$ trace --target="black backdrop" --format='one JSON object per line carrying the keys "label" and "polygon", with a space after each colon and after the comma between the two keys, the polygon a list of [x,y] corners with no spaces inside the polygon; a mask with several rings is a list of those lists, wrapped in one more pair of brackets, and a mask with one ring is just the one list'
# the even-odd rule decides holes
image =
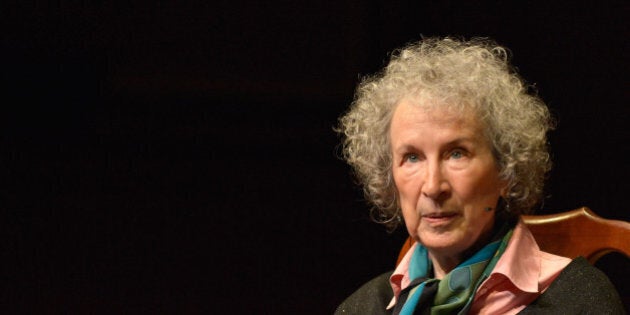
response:
{"label": "black backdrop", "polygon": [[[559,122],[550,139],[554,164],[541,214],[588,205],[602,216],[630,221],[626,204],[628,161],[628,4],[623,1],[602,1],[592,4],[523,3],[519,5],[413,1],[392,3],[349,0],[302,3],[298,1],[252,2],[222,1],[189,3],[162,2],[58,1],[54,3],[2,4],[2,171],[1,237],[2,241],[2,309],[58,313],[217,313],[326,314],[365,280],[392,268],[405,232],[386,233],[383,228],[370,222],[360,189],[354,185],[348,167],[336,157],[338,140],[331,128],[353,98],[353,90],[360,77],[377,71],[385,64],[388,52],[423,35],[490,36],[511,49],[521,74],[537,87]],[[600,263],[617,285],[628,292],[628,259],[609,255]]]}

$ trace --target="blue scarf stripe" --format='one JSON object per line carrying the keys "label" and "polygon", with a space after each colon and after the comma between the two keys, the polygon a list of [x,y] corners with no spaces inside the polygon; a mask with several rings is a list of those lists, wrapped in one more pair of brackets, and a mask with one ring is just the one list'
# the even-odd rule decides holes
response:
{"label": "blue scarf stripe", "polygon": [[413,289],[416,292],[411,292],[414,293],[410,295],[407,301],[403,306],[402,311],[401,309],[400,315],[413,315],[420,297],[425,286],[426,282],[423,282],[417,287]]}
{"label": "blue scarf stripe", "polygon": [[461,264],[460,266],[466,266],[474,264],[483,261],[487,260],[487,259],[492,257],[492,256],[496,251],[500,245],[501,244],[501,240],[499,240],[494,242],[487,245],[466,261]]}
{"label": "blue scarf stripe", "polygon": [[409,265],[409,275],[411,280],[424,276],[428,273],[431,267],[431,263],[429,259],[425,259],[428,257],[428,253],[425,247],[419,244],[415,248],[414,254],[413,252]]}

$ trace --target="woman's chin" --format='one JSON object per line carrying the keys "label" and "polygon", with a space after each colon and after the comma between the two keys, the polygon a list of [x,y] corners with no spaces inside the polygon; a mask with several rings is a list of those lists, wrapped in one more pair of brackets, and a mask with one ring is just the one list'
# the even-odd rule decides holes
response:
{"label": "woman's chin", "polygon": [[422,245],[432,252],[442,252],[447,253],[454,254],[465,251],[467,247],[467,243],[471,241],[463,237],[454,231],[449,231],[442,233],[430,233],[424,232],[417,235],[419,235],[417,239]]}

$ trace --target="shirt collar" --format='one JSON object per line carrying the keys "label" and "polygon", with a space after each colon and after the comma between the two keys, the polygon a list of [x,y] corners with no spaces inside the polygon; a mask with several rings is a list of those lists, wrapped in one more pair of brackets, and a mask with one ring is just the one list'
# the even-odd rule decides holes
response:
{"label": "shirt collar", "polygon": [[399,295],[402,290],[403,289],[410,285],[411,280],[409,276],[409,265],[411,258],[412,254],[417,246],[417,243],[414,243],[409,249],[400,262],[390,277],[390,284],[394,293],[394,297],[392,299],[390,303],[387,307],[387,309],[391,309],[395,305]]}
{"label": "shirt collar", "polygon": [[519,221],[513,232],[512,236],[504,253],[497,263],[490,276],[494,274],[502,274],[514,284],[521,291],[534,293],[539,292],[539,280],[541,273],[541,259],[540,250],[532,234],[522,221]]}

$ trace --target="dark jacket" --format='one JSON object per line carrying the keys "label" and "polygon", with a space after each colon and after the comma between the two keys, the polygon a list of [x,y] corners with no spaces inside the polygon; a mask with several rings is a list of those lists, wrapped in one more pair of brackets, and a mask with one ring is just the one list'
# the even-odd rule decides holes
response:
{"label": "dark jacket", "polygon": [[[518,314],[626,314],[623,307],[619,296],[612,284],[603,272],[589,264],[584,258],[579,257],[566,266],[545,292]],[[388,272],[373,279],[365,284],[344,301],[337,309],[335,314],[346,314],[369,315],[392,314],[386,308],[393,296],[393,292],[389,283],[389,278],[392,272]]]}

